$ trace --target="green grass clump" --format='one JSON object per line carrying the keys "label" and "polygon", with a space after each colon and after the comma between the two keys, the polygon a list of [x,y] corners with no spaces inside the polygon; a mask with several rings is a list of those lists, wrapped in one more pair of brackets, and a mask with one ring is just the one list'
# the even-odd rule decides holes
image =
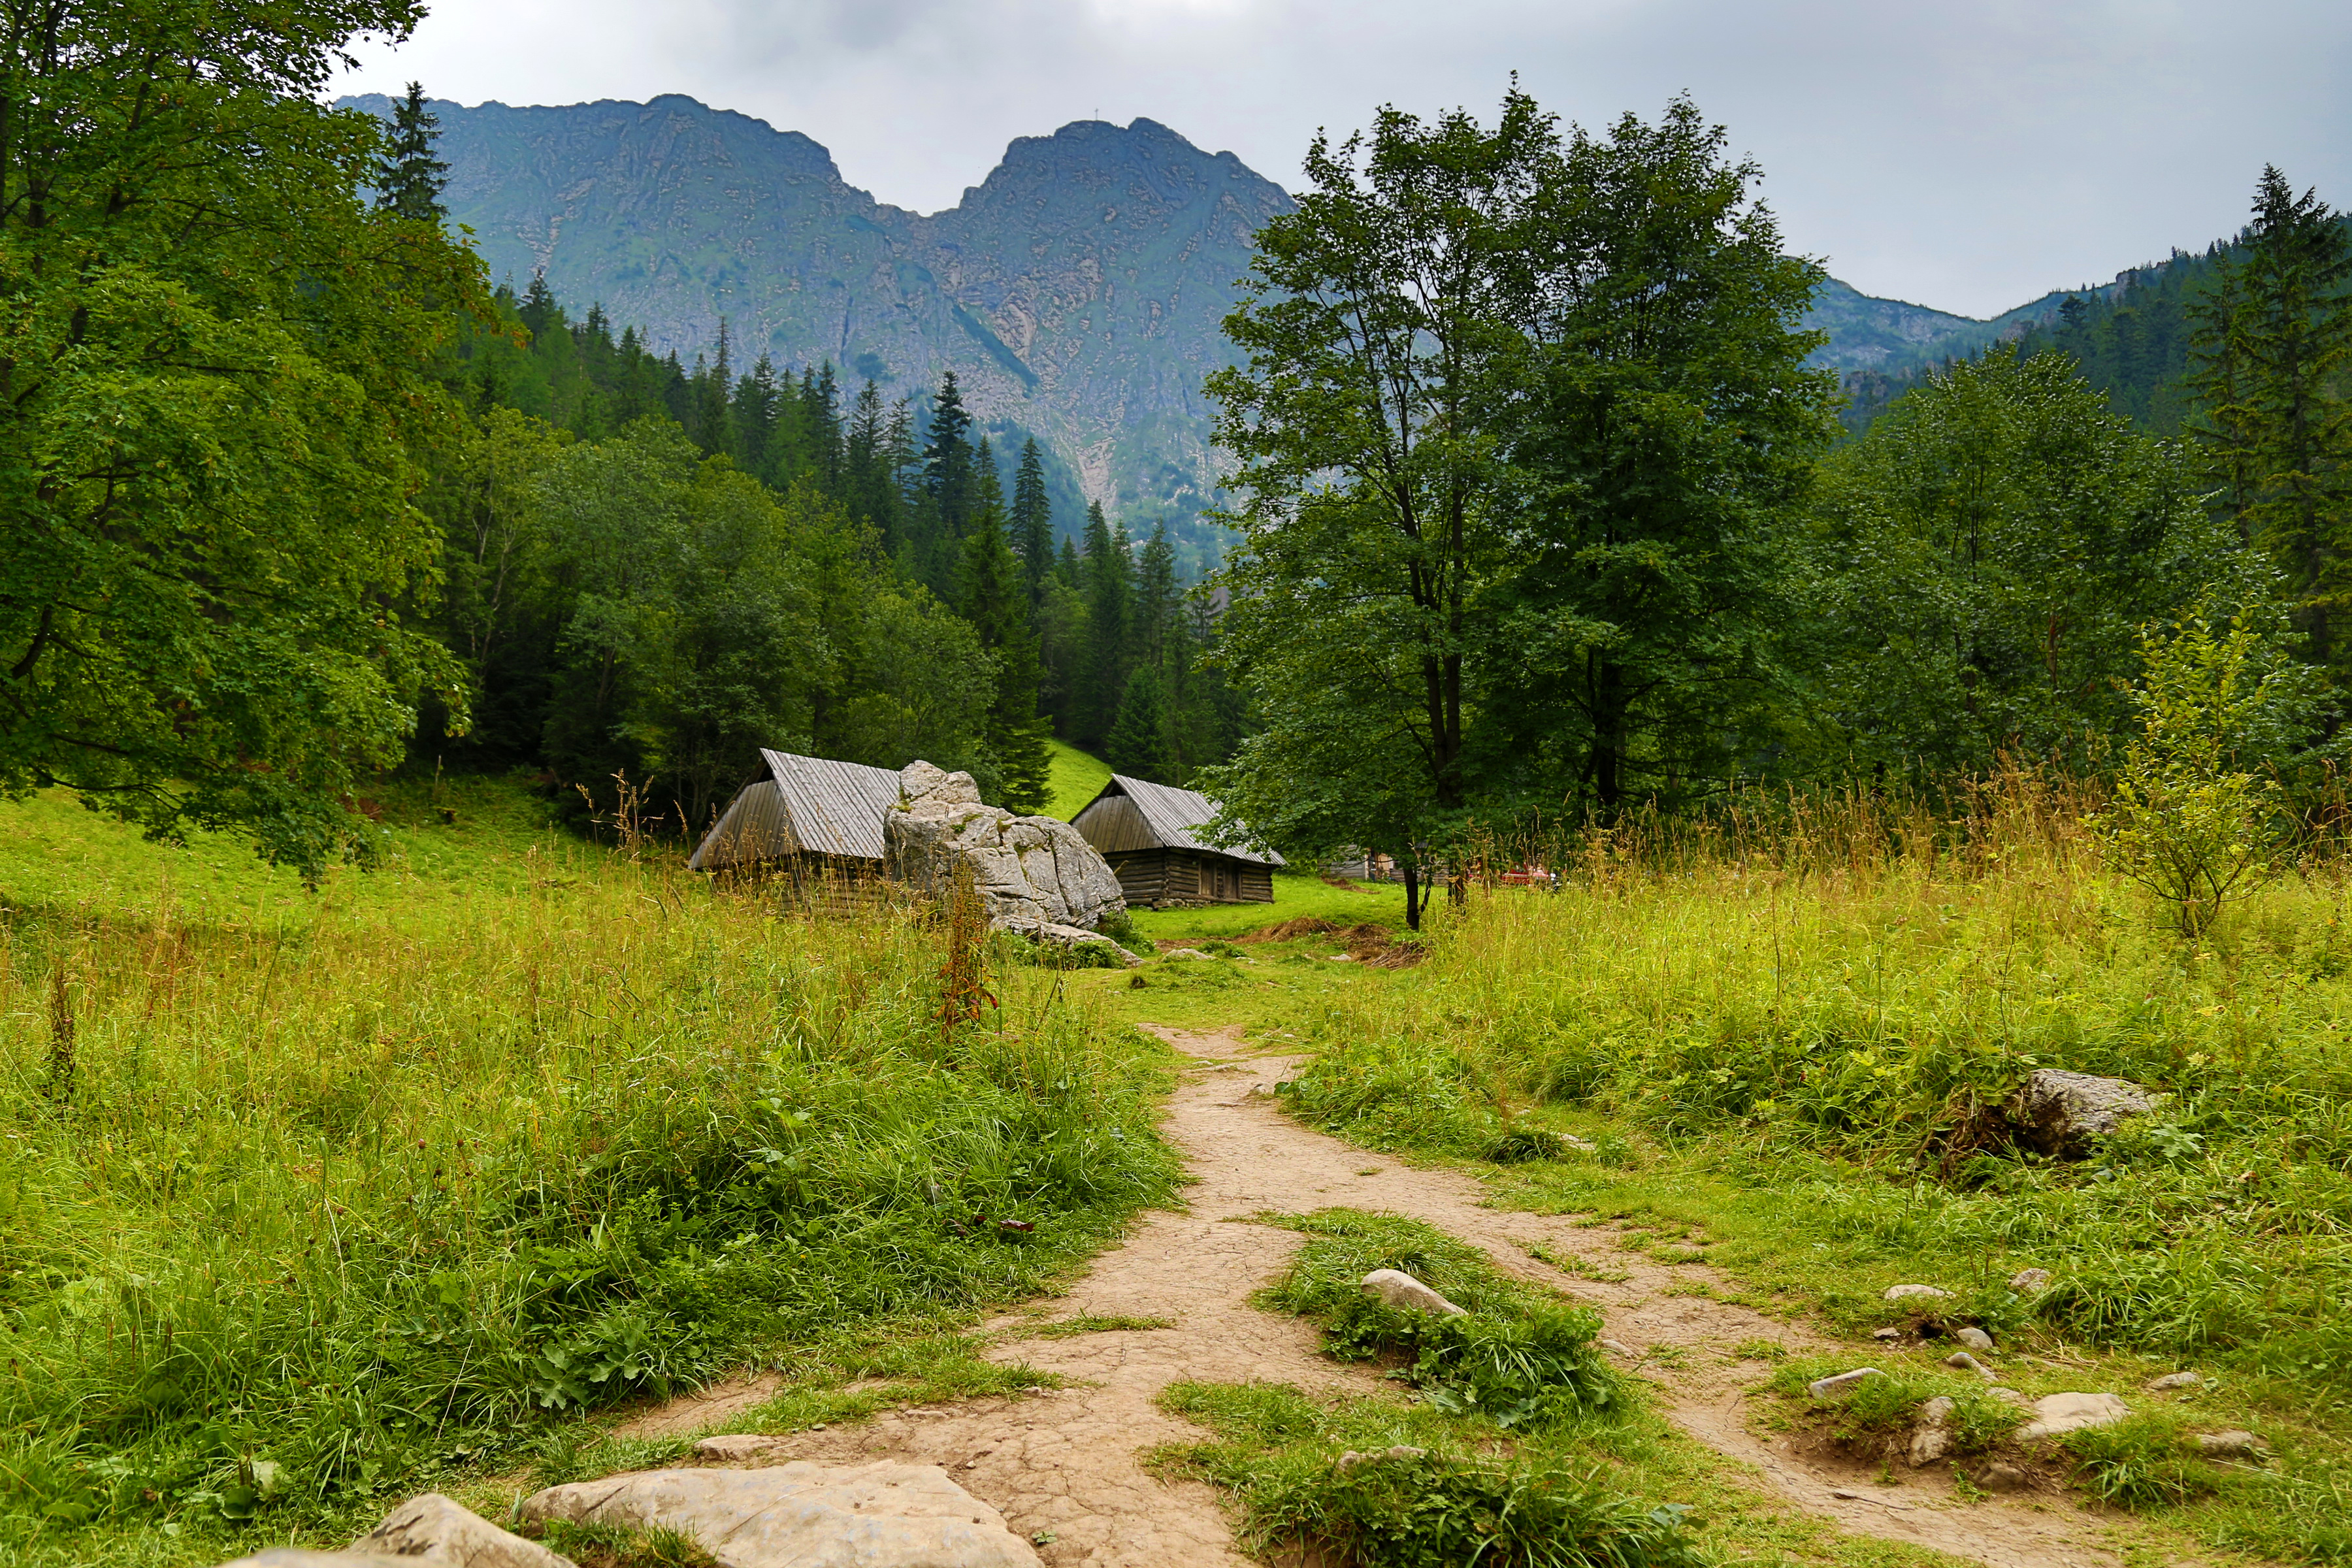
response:
{"label": "green grass clump", "polygon": [[1534,1568],[1696,1568],[1703,1560],[1684,1532],[1681,1510],[1638,1501],[1610,1485],[1599,1466],[1575,1470],[1538,1458],[1490,1456],[1462,1447],[1444,1418],[1367,1399],[1319,1405],[1288,1386],[1177,1384],[1162,1394],[1164,1407],[1212,1428],[1220,1441],[1161,1451],[1161,1463],[1229,1489],[1244,1510],[1246,1543],[1256,1553],[1302,1546],[1365,1568],[1460,1568],[1471,1564]]}
{"label": "green grass clump", "polygon": [[[1922,1405],[1937,1397],[1951,1398],[1955,1409],[1947,1423],[1956,1454],[1981,1453],[2004,1442],[2026,1416],[2020,1408],[1986,1395],[1983,1382],[1895,1365],[1881,1367],[1881,1375],[1862,1380],[1832,1406],[1811,1406],[1811,1414],[1844,1437],[1906,1438],[1916,1425]],[[1851,1355],[1781,1359],[1768,1385],[1774,1393],[1804,1401],[1809,1383],[1853,1369]]]}
{"label": "green grass clump", "polygon": [[386,818],[403,853],[383,883],[341,875],[304,903],[261,868],[184,901],[152,864],[171,855],[89,818],[69,875],[0,883],[0,1312],[10,1352],[0,1379],[0,1554],[23,1562],[218,1560],[256,1530],[277,1541],[346,1541],[394,1498],[505,1463],[577,1413],[674,1392],[865,1329],[939,1325],[1051,1283],[1171,1191],[1177,1166],[1152,1127],[1160,1047],[1065,999],[1054,973],[1011,968],[989,975],[1000,1009],[947,1036],[937,1020],[940,936],[907,917],[786,918],[761,897],[465,809],[455,826]]}
{"label": "green grass clump", "polygon": [[523,1533],[582,1568],[717,1568],[716,1560],[690,1538],[677,1531],[656,1526],[636,1527],[590,1521],[551,1521],[524,1527]]}
{"label": "green grass clump", "polygon": [[[1259,1295],[1264,1305],[1308,1318],[1323,1328],[1327,1352],[1343,1360],[1405,1357],[1404,1376],[1440,1410],[1486,1416],[1504,1428],[1539,1426],[1605,1411],[1620,1401],[1622,1387],[1591,1343],[1601,1328],[1598,1314],[1507,1279],[1480,1252],[1420,1222],[1347,1209],[1327,1209],[1309,1215],[1270,1217],[1308,1237],[1282,1279]],[[1381,1268],[1403,1270],[1467,1310],[1463,1316],[1439,1316],[1391,1308],[1360,1289],[1362,1277]]]}

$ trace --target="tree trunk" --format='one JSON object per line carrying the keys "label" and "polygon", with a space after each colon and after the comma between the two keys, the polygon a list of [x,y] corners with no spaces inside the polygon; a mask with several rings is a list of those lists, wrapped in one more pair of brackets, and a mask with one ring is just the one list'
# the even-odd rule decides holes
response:
{"label": "tree trunk", "polygon": [[1415,858],[1408,857],[1402,860],[1406,900],[1406,915],[1408,929],[1416,932],[1420,930],[1421,911],[1419,898],[1419,867]]}

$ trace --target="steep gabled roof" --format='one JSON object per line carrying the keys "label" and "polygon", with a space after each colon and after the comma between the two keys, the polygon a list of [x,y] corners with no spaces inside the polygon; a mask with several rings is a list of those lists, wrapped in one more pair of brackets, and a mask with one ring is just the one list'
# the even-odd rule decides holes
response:
{"label": "steep gabled roof", "polygon": [[[1089,841],[1104,852],[1156,847],[1184,849],[1259,865],[1278,866],[1286,864],[1278,853],[1220,847],[1206,841],[1197,833],[1218,813],[1216,805],[1200,793],[1113,773],[1110,781],[1072,822]],[[1095,831],[1088,831],[1089,815],[1096,816]]]}
{"label": "steep gabled roof", "polygon": [[898,804],[902,786],[898,771],[764,750],[761,753],[789,814],[794,836],[802,851],[878,860],[885,857],[884,815]]}

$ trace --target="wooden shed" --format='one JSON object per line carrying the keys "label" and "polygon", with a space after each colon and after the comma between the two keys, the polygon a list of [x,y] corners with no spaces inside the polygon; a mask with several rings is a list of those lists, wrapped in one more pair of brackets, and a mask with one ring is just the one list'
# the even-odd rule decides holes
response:
{"label": "wooden shed", "polygon": [[690,868],[711,871],[766,867],[790,873],[796,881],[829,879],[853,880],[881,877],[885,860],[884,815],[899,803],[902,781],[898,771],[764,750],[760,752],[763,772],[740,791],[689,859]]}
{"label": "wooden shed", "polygon": [[1114,869],[1129,904],[1153,907],[1202,903],[1273,900],[1272,869],[1285,863],[1277,853],[1220,848],[1202,841],[1196,834],[1216,814],[1215,805],[1199,793],[1117,774],[1073,820],[1073,825]]}

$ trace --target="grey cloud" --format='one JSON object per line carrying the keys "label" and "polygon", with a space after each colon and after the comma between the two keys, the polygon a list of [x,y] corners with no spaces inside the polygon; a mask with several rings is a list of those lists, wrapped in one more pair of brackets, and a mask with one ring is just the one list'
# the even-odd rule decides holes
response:
{"label": "grey cloud", "polygon": [[1969,0],[1913,5],[1853,0],[714,0],[656,7],[618,0],[446,0],[404,50],[370,52],[352,88],[393,90],[411,76],[459,101],[557,102],[679,91],[804,132],[829,147],[845,175],[897,205],[935,211],[984,175],[1009,140],[1080,119],[1148,116],[1287,184],[1315,128],[1351,129],[1386,100],[1423,113],[1462,103],[1490,110],[1513,70],[1547,107],[1591,126],[1686,91],[1761,163],[1790,241],[1863,289],[1979,315],[2234,231],[2264,161],[2352,205],[2352,8],[2336,0],[2263,0],[2228,6],[2116,0]]}

